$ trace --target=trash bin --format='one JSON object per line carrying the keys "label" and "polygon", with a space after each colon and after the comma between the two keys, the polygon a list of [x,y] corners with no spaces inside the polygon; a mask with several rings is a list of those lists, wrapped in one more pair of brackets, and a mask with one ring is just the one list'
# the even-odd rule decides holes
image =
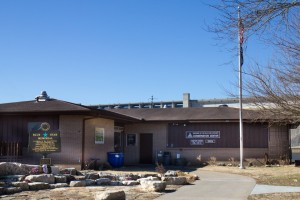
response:
{"label": "trash bin", "polygon": [[163,155],[163,165],[165,165],[166,166],[171,164],[171,153],[169,152],[164,152]]}
{"label": "trash bin", "polygon": [[163,162],[163,152],[161,151],[160,150],[157,154],[156,161],[158,164],[162,164]]}
{"label": "trash bin", "polygon": [[108,152],[107,155],[107,159],[109,163],[111,166],[116,168],[121,167],[124,165],[124,153]]}

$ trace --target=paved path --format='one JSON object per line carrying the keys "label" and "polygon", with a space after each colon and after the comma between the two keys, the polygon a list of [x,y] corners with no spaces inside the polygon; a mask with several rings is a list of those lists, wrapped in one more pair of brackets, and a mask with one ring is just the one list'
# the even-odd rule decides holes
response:
{"label": "paved path", "polygon": [[229,200],[227,199],[234,200],[246,200],[248,196],[252,191],[256,183],[254,179],[247,177],[239,175],[205,171],[198,170],[195,173],[201,178],[192,185],[184,186],[180,188],[175,192],[167,194],[161,196],[156,200],[185,200],[187,199],[192,200]]}
{"label": "paved path", "polygon": [[300,192],[300,187],[286,186],[280,186],[264,185],[259,185],[257,184],[254,188],[252,192],[251,191],[251,195],[254,194],[260,194],[273,193],[292,192]]}

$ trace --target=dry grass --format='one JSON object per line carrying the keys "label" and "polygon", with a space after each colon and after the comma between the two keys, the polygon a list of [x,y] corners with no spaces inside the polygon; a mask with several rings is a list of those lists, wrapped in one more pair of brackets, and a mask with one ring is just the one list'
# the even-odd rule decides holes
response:
{"label": "dry grass", "polygon": [[254,195],[250,195],[248,198],[248,200],[284,200],[282,199],[287,200],[300,200],[300,193],[273,193],[271,194],[264,194]]}

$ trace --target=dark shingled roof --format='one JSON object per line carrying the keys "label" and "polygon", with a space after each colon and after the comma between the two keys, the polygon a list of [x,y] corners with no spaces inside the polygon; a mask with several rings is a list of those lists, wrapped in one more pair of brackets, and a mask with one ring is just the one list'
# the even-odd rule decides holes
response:
{"label": "dark shingled roof", "polygon": [[36,112],[67,112],[65,111],[71,112],[69,111],[74,112],[74,111],[79,112],[87,112],[91,111],[91,109],[84,106],[63,101],[54,99],[49,99],[51,100],[43,101],[27,101],[10,103],[0,104],[0,113],[12,113],[19,112],[17,113]]}
{"label": "dark shingled roof", "polygon": [[91,116],[100,117],[125,121],[139,121],[139,119],[134,118],[105,110],[99,110],[91,108],[81,105],[68,102],[55,99],[50,99],[46,101],[27,101],[10,103],[0,104],[0,115],[11,114],[23,114],[21,115],[28,114],[54,114],[52,113],[59,114],[78,114]]}
{"label": "dark shingled roof", "polygon": [[[191,108],[166,108],[164,109],[160,108],[146,109],[148,108],[136,109],[113,109],[109,111],[121,114],[136,118],[140,118],[146,121],[220,121],[229,120],[234,121],[239,120],[239,109],[235,108],[225,107],[195,107]],[[248,120],[254,119],[257,114],[255,111],[249,110],[243,110],[243,119]]]}

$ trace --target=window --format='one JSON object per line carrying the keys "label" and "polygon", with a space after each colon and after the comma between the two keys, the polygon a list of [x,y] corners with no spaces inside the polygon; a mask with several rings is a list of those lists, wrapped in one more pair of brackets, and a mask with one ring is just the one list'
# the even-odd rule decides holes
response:
{"label": "window", "polygon": [[127,134],[127,146],[135,146],[136,144],[136,134]]}
{"label": "window", "polygon": [[96,127],[95,130],[95,144],[104,144],[104,128],[102,128]]}

